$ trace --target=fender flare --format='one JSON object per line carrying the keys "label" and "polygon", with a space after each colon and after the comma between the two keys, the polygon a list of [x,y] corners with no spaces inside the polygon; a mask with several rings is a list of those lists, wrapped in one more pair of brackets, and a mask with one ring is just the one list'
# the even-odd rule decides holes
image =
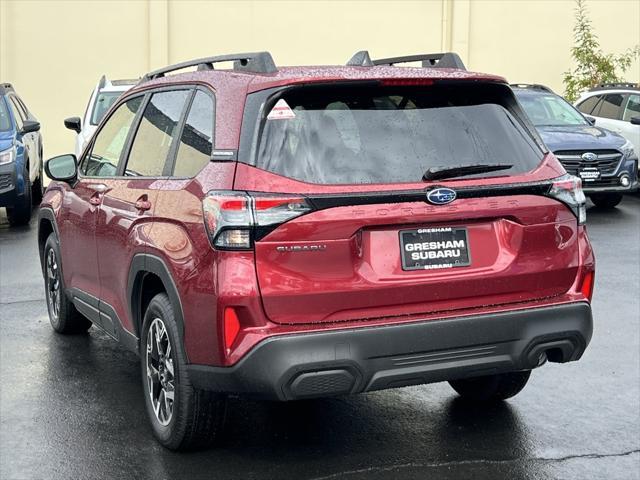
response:
{"label": "fender flare", "polygon": [[138,253],[132,259],[128,276],[127,295],[130,317],[132,321],[135,336],[140,339],[140,344],[142,347],[142,342],[141,335],[143,312],[141,312],[142,287],[145,274],[151,273],[159,277],[175,310],[175,318],[178,325],[178,330],[181,342],[183,342],[184,334],[184,318],[182,305],[177,288],[169,269],[163,259],[155,255],[143,253]]}
{"label": "fender flare", "polygon": [[[38,212],[37,223],[38,227],[37,236],[39,243],[40,237],[40,232],[41,224],[42,220],[46,220],[50,222],[59,244],[60,242],[60,237],[56,218],[55,213],[50,207],[40,207]],[[38,252],[39,252],[41,268],[43,268],[43,252],[40,247],[40,244],[38,244]]]}

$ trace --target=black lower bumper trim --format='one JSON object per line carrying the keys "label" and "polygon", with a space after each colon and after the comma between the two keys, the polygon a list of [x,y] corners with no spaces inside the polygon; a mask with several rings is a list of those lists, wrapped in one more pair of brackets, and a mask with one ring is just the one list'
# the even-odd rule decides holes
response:
{"label": "black lower bumper trim", "polygon": [[260,343],[233,367],[216,367],[192,364],[187,367],[191,381],[196,388],[282,400],[289,400],[368,391],[536,368],[545,361],[565,362],[579,359],[590,341],[593,327],[590,304],[582,302],[556,306],[406,324],[272,337]]}

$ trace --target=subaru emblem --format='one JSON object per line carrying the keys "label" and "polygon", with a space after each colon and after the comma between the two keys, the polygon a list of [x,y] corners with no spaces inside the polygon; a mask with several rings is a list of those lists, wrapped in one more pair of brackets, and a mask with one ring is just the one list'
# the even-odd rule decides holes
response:
{"label": "subaru emblem", "polygon": [[582,160],[589,162],[591,162],[597,160],[598,156],[595,153],[591,152],[586,152],[581,155]]}
{"label": "subaru emblem", "polygon": [[455,191],[448,188],[440,187],[434,189],[427,192],[427,201],[432,204],[437,205],[444,205],[452,202],[456,199],[457,195]]}

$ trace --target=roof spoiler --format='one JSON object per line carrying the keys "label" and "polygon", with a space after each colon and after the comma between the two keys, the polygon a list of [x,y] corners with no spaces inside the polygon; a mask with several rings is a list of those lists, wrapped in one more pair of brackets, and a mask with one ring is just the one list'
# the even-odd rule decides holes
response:
{"label": "roof spoiler", "polygon": [[198,71],[209,70],[213,70],[215,63],[234,61],[234,70],[256,73],[275,73],[278,71],[271,55],[268,51],[236,54],[223,55],[196,59],[175,64],[155,70],[146,74],[141,78],[140,83],[154,79],[163,77],[170,72],[196,66]]}
{"label": "roof spoiler", "polygon": [[406,56],[394,57],[372,60],[367,50],[362,50],[353,55],[346,65],[349,66],[372,66],[385,65],[392,66],[401,63],[422,62],[422,68],[451,68],[455,69],[466,70],[465,65],[457,54],[452,52],[429,54],[421,54]]}

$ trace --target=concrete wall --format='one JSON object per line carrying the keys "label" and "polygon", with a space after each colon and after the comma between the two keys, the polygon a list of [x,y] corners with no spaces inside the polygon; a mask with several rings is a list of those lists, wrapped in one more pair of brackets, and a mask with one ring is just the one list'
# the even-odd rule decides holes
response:
{"label": "concrete wall", "polygon": [[[74,133],[64,129],[62,122],[65,117],[83,113],[91,91],[104,72],[111,78],[132,78],[165,64],[202,56],[243,51],[270,50],[278,64],[343,63],[357,50],[368,49],[374,57],[452,50],[458,52],[470,69],[505,75],[510,81],[544,83],[562,93],[562,74],[570,65],[574,2],[570,0],[399,0],[392,1],[336,0],[125,0],[0,0],[0,80],[12,82],[31,109],[42,121],[46,156],[73,151]],[[640,41],[640,0],[587,0],[592,19],[604,51],[620,52]],[[636,62],[627,76],[630,81],[640,81],[640,65]]]}

